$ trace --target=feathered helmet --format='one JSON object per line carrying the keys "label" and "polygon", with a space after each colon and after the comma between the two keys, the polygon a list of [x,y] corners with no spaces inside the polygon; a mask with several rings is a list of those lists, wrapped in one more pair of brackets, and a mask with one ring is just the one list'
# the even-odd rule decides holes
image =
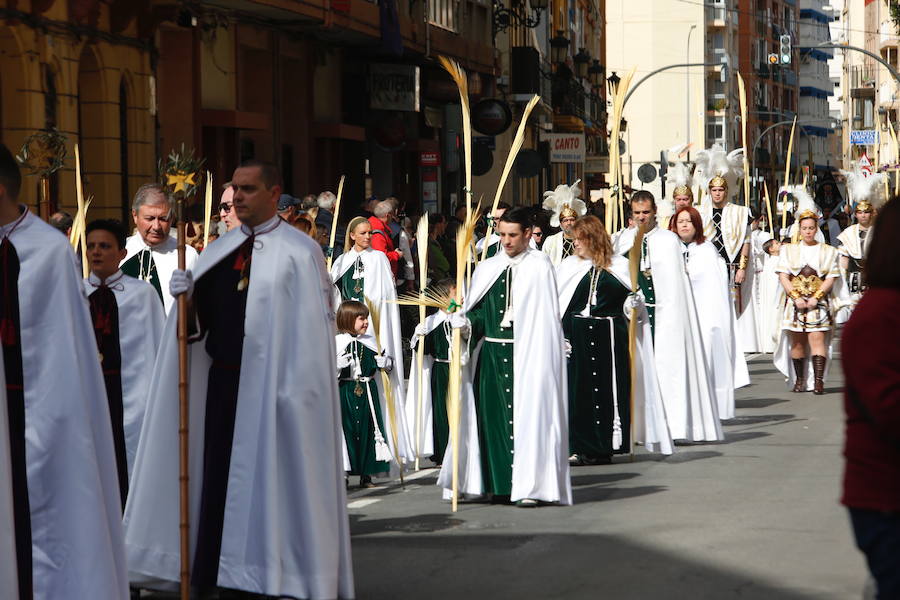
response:
{"label": "feathered helmet", "polygon": [[858,163],[853,163],[853,171],[841,171],[847,181],[847,185],[851,200],[856,204],[856,211],[871,212],[873,208],[877,208],[876,204],[880,204],[881,196],[877,191],[885,176],[884,173],[871,173],[870,171],[862,169]]}
{"label": "feathered helmet", "polygon": [[577,198],[581,191],[578,186],[580,179],[575,181],[571,186],[564,184],[557,186],[555,190],[544,192],[543,209],[553,212],[550,221],[551,226],[556,227],[560,227],[560,220],[568,217],[577,218],[587,213],[587,206],[581,199]]}
{"label": "feathered helmet", "polygon": [[807,218],[813,218],[817,220],[821,217],[821,212],[819,208],[815,203],[812,196],[803,185],[795,185],[793,186],[784,186],[779,190],[779,197],[783,193],[790,195],[795,203],[794,216],[797,223],[802,219]]}
{"label": "feathered helmet", "polygon": [[683,195],[690,196],[693,200],[692,179],[690,170],[684,162],[676,162],[674,166],[669,168],[666,174],[666,184],[672,187],[672,194],[673,200],[676,196]]}
{"label": "feathered helmet", "polygon": [[703,189],[708,193],[709,189],[713,187],[723,187],[727,190],[737,190],[737,183],[743,176],[743,148],[739,148],[727,153],[722,146],[715,144],[711,148],[697,152],[695,177],[699,177]]}

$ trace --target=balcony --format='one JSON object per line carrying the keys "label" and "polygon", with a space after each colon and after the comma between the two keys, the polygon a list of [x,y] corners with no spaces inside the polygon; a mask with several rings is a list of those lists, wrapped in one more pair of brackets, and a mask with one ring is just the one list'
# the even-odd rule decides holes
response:
{"label": "balcony", "polygon": [[729,14],[724,5],[720,6],[706,6],[706,22],[708,27],[715,28],[725,28],[729,23]]}
{"label": "balcony", "polygon": [[875,67],[861,65],[852,67],[849,72],[850,85],[851,89],[870,89],[874,90],[876,80],[877,70]]}

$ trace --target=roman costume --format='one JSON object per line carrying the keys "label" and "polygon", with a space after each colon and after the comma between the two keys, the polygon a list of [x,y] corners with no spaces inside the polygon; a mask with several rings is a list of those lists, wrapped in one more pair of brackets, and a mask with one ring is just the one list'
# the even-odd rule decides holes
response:
{"label": "roman costume", "polygon": [[0,228],[0,276],[3,280],[3,300],[0,304],[0,341],[3,347],[6,421],[8,441],[14,534],[3,540],[14,540],[18,595],[4,597],[49,600],[63,598],[127,599],[128,585],[122,539],[122,510],[109,407],[82,280],[71,247],[63,235],[21,206],[20,218]]}
{"label": "roman costume", "polygon": [[[833,300],[835,293],[834,286],[827,294],[821,289],[826,279],[840,277],[837,261],[839,252],[833,247],[824,243],[807,244],[796,237],[793,243],[782,246],[776,269],[776,273],[786,273],[791,281],[791,291],[786,295],[782,289],[779,304],[782,308],[781,337],[774,358],[775,365],[787,378],[794,391],[805,391],[814,389],[817,382],[821,386],[827,372],[827,361],[831,356],[831,341],[834,324]],[[827,356],[812,356],[810,361],[804,358],[791,358],[789,332],[821,332],[826,332]],[[817,218],[817,212],[807,205],[800,204],[796,219],[797,224],[805,218]],[[793,301],[798,298],[815,298],[818,304],[812,309],[797,309]]]}
{"label": "roman costume", "polygon": [[[580,192],[578,184],[581,180],[577,180],[570,186],[564,184],[559,186],[554,190],[544,192],[543,209],[552,212],[550,223],[555,228],[560,227],[560,221],[564,218],[578,218],[585,215],[587,211],[586,203],[577,197]],[[574,240],[566,235],[564,231],[560,231],[545,238],[542,249],[549,256],[553,265],[557,266],[566,258],[574,253]]]}
{"label": "roman costume", "polygon": [[160,299],[151,285],[117,271],[103,282],[93,273],[84,281],[85,293],[88,297],[94,333],[98,349],[110,411],[123,511],[127,494],[129,477],[132,472],[149,391],[152,381],[154,364],[162,333],[165,317]]}
{"label": "roman costume", "polygon": [[[191,521],[192,583],[202,589],[229,588],[268,596],[319,599],[350,598],[354,596],[341,445],[341,419],[336,376],[332,291],[317,243],[276,216],[253,228],[242,224],[205,249],[194,270],[195,285],[191,304],[196,315],[189,349],[190,437],[189,494]],[[175,587],[180,578],[178,345],[176,311],[167,321],[151,387],[125,515],[126,547],[132,581],[143,586]]]}
{"label": "roman costume", "polygon": [[[171,236],[161,243],[151,247],[146,244],[140,234],[136,233],[126,239],[126,258],[120,263],[120,267],[124,274],[148,282],[153,286],[162,302],[167,316],[174,305],[174,299],[169,292],[169,281],[173,272],[177,269],[178,263],[177,240]],[[199,255],[194,248],[186,246],[186,269],[191,271]]]}

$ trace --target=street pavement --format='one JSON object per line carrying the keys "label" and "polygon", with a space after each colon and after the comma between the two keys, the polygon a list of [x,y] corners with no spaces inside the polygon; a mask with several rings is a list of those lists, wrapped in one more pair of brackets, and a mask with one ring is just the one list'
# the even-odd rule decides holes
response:
{"label": "street pavement", "polygon": [[792,394],[767,355],[750,361],[752,385],[737,392],[737,418],[724,423],[726,439],[721,443],[677,446],[675,455],[665,458],[639,450],[633,460],[618,456],[613,465],[572,468],[574,506],[525,509],[512,506],[462,503],[455,514],[441,498],[433,468],[409,476],[404,487],[388,479],[372,490],[351,489],[348,496],[357,597],[361,600],[392,599],[551,598],[834,599],[861,599],[867,576],[863,556],[856,550],[845,510],[840,505],[843,429],[840,368],[836,360],[827,380],[826,395]]}

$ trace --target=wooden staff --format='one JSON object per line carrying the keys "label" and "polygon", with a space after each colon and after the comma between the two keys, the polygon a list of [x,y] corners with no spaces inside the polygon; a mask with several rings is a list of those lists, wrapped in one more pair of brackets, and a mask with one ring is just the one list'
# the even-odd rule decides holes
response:
{"label": "wooden staff", "polygon": [[[421,446],[422,427],[421,418],[423,406],[423,379],[425,340],[424,334],[418,341],[417,354],[417,382],[415,416],[415,470],[418,471],[420,467],[419,460],[419,453]],[[424,213],[419,220],[416,233],[417,251],[419,262],[419,289],[420,299],[424,302],[426,296],[429,234],[429,223],[428,214]],[[424,329],[426,317],[426,304],[419,304],[419,319],[420,325]]]}
{"label": "wooden staff", "polygon": [[[190,567],[191,563],[190,548],[189,477],[189,388],[187,330],[188,332],[187,315],[188,302],[186,294],[179,294],[177,298],[177,331],[179,370],[179,452],[180,530],[180,551],[181,575],[180,588],[181,600],[190,600]],[[184,218],[184,209],[185,199],[183,194],[177,194],[176,200],[178,270],[186,271],[186,224]]]}
{"label": "wooden staff", "polygon": [[[790,184],[790,172],[791,158],[793,147],[795,130],[797,121],[797,117],[795,115],[793,122],[790,135],[786,158],[785,173],[784,185],[786,189]],[[782,209],[782,230],[786,229],[787,225],[787,208],[786,203],[783,203]]]}
{"label": "wooden staff", "polygon": [[[631,461],[634,457],[635,437],[635,425],[634,392],[637,378],[636,359],[636,340],[638,313],[636,308],[632,308],[629,326],[629,348],[631,381],[630,398],[630,414],[629,418],[630,432],[630,451]],[[636,234],[634,243],[629,253],[629,271],[633,294],[639,293],[639,276],[642,248],[642,244],[646,226],[640,225]]]}
{"label": "wooden staff", "polygon": [[326,261],[326,270],[330,273],[333,259],[335,238],[338,224],[338,219],[339,211],[345,179],[343,174],[340,179],[333,213],[333,217],[330,234],[328,251]]}
{"label": "wooden staff", "polygon": [[744,175],[743,179],[745,198],[745,206],[749,207],[750,199],[750,170],[748,153],[751,147],[748,145],[747,130],[748,114],[746,92],[744,80],[740,73],[736,71],[738,83],[741,113],[742,143],[744,148],[743,157],[743,165]]}
{"label": "wooden staff", "polygon": [[207,248],[209,241],[213,193],[213,179],[211,173],[207,169],[206,174],[205,206],[204,227],[203,249]]}

